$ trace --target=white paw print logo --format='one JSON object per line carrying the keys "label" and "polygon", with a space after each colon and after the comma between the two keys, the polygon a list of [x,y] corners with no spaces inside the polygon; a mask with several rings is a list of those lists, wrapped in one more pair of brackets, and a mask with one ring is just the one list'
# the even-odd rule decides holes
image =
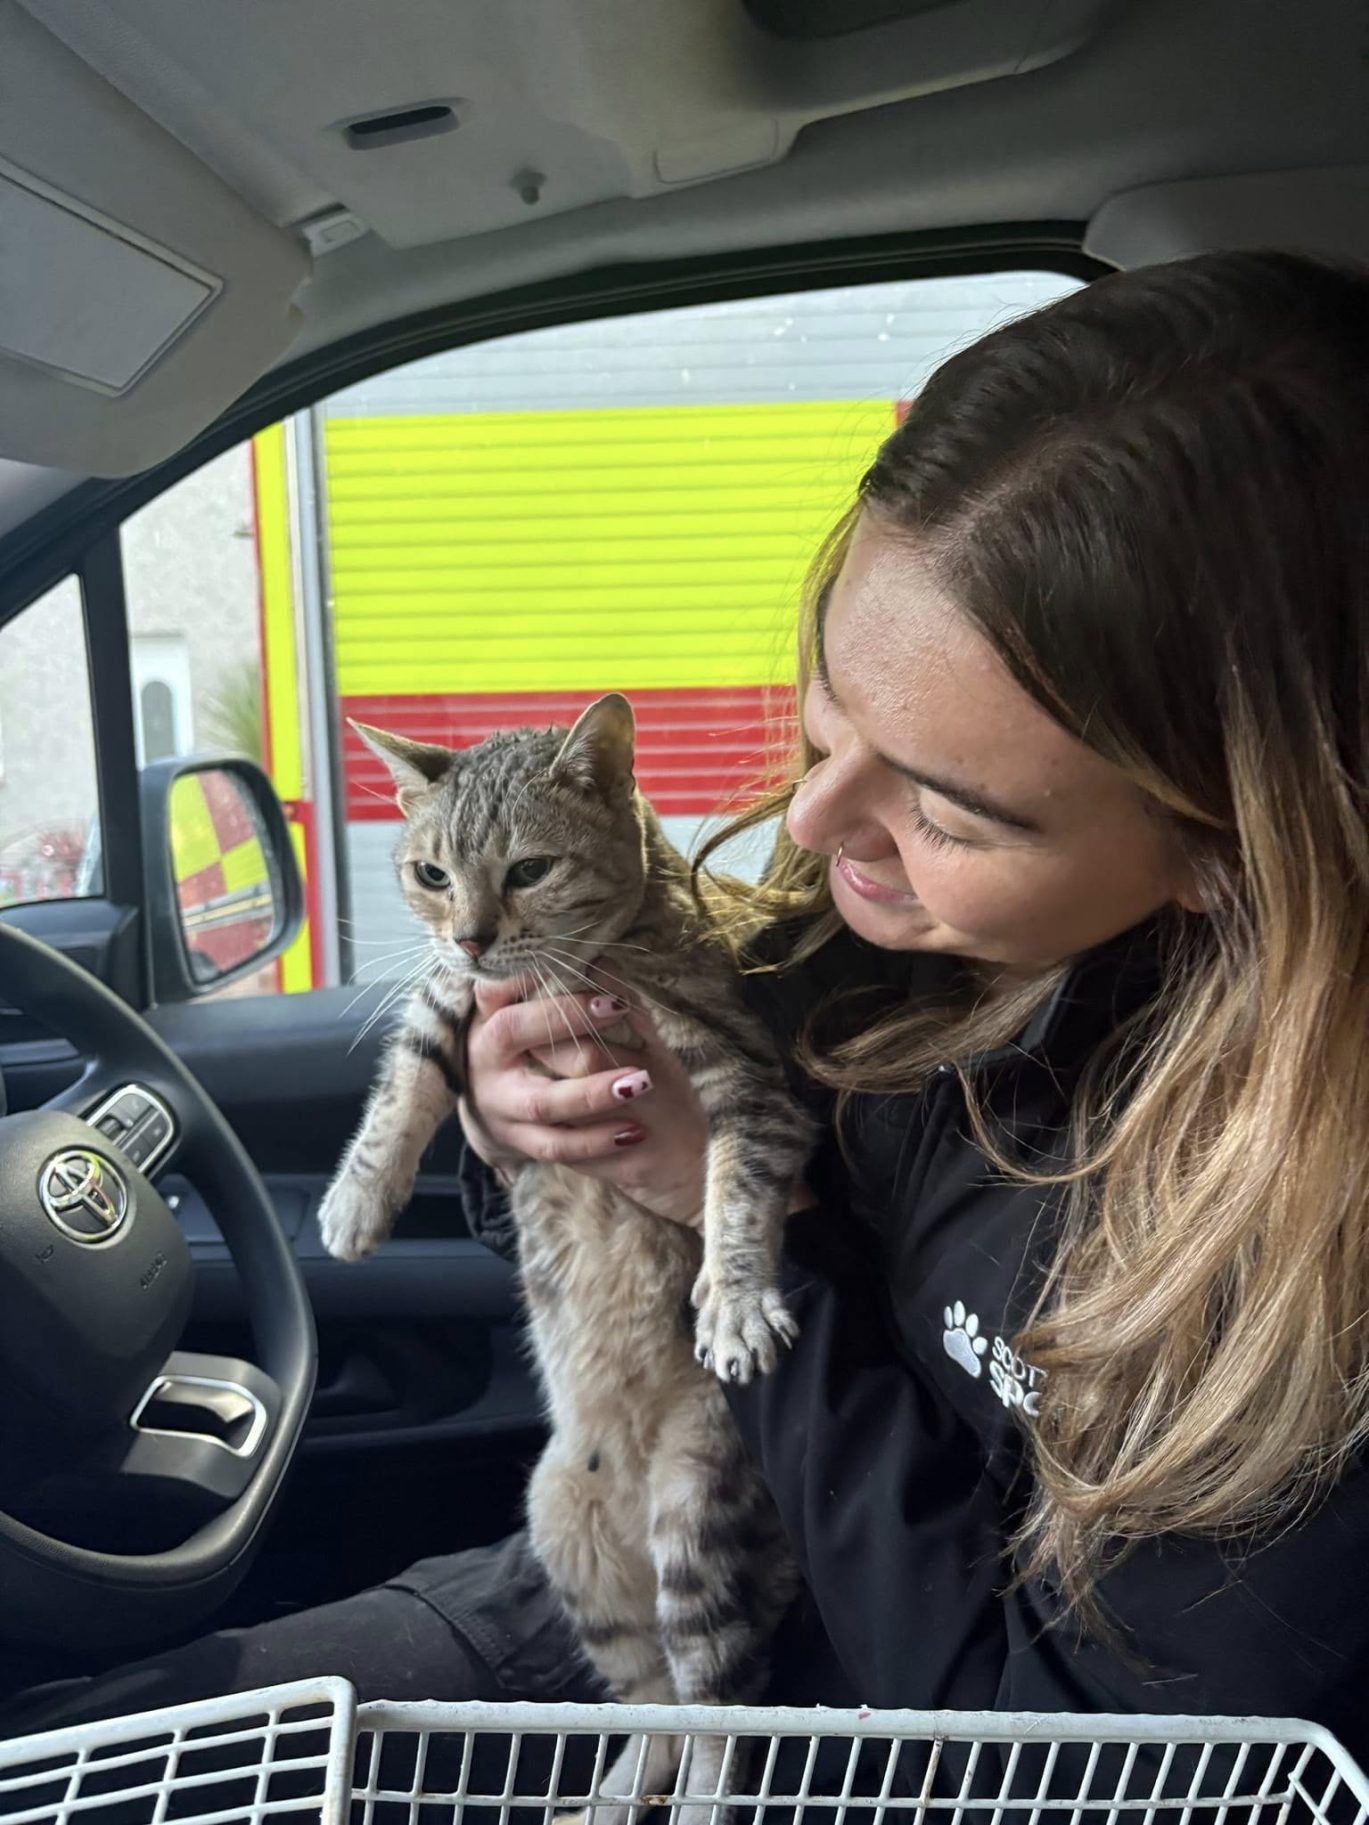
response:
{"label": "white paw print logo", "polygon": [[976,1314],[967,1312],[962,1301],[957,1300],[953,1306],[945,1307],[943,1345],[948,1356],[976,1380],[983,1372],[982,1358],[988,1350],[988,1340],[979,1334],[979,1321]]}

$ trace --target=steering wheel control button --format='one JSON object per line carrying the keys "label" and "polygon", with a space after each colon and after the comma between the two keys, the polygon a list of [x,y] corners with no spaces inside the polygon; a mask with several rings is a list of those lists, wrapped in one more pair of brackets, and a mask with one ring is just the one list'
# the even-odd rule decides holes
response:
{"label": "steering wheel control button", "polygon": [[175,1126],[167,1106],[154,1093],[141,1086],[125,1086],[107,1099],[86,1118],[98,1131],[114,1140],[128,1161],[147,1174],[171,1147],[175,1137]]}
{"label": "steering wheel control button", "polygon": [[127,1139],[123,1144],[123,1150],[132,1163],[140,1167],[149,1159],[153,1151],[152,1137],[143,1131]]}
{"label": "steering wheel control button", "polygon": [[116,1237],[126,1224],[129,1211],[128,1188],[116,1165],[94,1152],[81,1149],[67,1149],[50,1159],[41,1171],[38,1188],[40,1201],[47,1217],[60,1231],[74,1241],[88,1245],[104,1243]]}

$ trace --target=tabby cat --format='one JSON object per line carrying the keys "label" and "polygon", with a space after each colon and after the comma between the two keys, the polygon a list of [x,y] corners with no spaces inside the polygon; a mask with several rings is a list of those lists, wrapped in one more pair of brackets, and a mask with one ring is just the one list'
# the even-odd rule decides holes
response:
{"label": "tabby cat", "polygon": [[[611,693],[586,710],[573,729],[500,733],[461,753],[354,725],[392,771],[406,827],[395,857],[404,895],[431,937],[431,962],[386,1052],[379,1080],[320,1212],[323,1237],[333,1255],[356,1260],[380,1242],[410,1196],[420,1157],[461,1096],[465,1029],[476,978],[529,978],[547,995],[588,988],[590,967],[651,1014],[662,1042],[686,1068],[710,1121],[704,1208],[692,1228],[654,1216],[613,1187],[554,1164],[524,1163],[511,1187],[524,1291],[552,1436],[529,1484],[530,1538],[594,1665],[620,1701],[713,1704],[754,1699],[765,1677],[768,1638],[798,1586],[769,1498],[735,1434],[717,1377],[742,1381],[770,1367],[794,1330],[776,1285],[782,1219],[811,1144],[810,1124],[788,1093],[773,1042],[743,1002],[733,961],[696,910],[686,867],[633,782],[634,721],[627,699]],[[645,1792],[670,1788],[679,1747],[660,1740],[640,1767]],[[715,1792],[722,1739],[697,1743],[687,1790]],[[630,1792],[642,1745],[631,1741],[602,1785],[610,1796]],[[628,1810],[599,1808],[598,1825],[622,1825]]]}

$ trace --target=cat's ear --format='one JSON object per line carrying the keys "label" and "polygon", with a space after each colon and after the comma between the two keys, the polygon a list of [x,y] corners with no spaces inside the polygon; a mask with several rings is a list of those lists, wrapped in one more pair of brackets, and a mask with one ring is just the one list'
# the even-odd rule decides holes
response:
{"label": "cat's ear", "polygon": [[551,777],[567,780],[583,788],[609,794],[616,790],[631,789],[633,778],[635,724],[632,708],[625,697],[616,692],[607,694],[585,709],[567,736],[551,768]]}
{"label": "cat's ear", "polygon": [[443,747],[418,742],[348,719],[351,726],[364,742],[385,764],[395,781],[397,802],[406,815],[425,794],[453,768],[457,756]]}

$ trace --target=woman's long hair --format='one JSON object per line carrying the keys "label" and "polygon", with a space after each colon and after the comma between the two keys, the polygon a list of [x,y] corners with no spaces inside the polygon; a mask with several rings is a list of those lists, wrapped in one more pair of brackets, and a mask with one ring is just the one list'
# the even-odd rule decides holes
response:
{"label": "woman's long hair", "polygon": [[[800,688],[812,664],[815,619],[860,515],[909,542],[1030,696],[1081,742],[1123,770],[1173,824],[1205,890],[1205,915],[1172,916],[1163,947],[1167,984],[1143,1033],[1098,1061],[1077,1097],[1062,1243],[1044,1297],[1020,1347],[1047,1375],[1033,1436],[1038,1492],[1020,1544],[1026,1569],[1051,1575],[1088,1612],[1099,1573],[1130,1543],[1171,1533],[1254,1533],[1289,1524],[1332,1481],[1369,1433],[1369,376],[1369,277],[1289,254],[1219,254],[1108,278],[986,337],[942,366],[878,456],[814,570],[800,643]],[[885,1011],[839,1044],[813,1050],[809,1068],[844,1092],[915,1090],[932,1062],[1010,1035],[1049,985],[1031,985],[1007,1004]],[[746,916],[800,918],[809,952],[832,933],[825,859],[800,852],[781,831],[773,867]],[[742,820],[754,823],[784,805],[783,788]]]}

